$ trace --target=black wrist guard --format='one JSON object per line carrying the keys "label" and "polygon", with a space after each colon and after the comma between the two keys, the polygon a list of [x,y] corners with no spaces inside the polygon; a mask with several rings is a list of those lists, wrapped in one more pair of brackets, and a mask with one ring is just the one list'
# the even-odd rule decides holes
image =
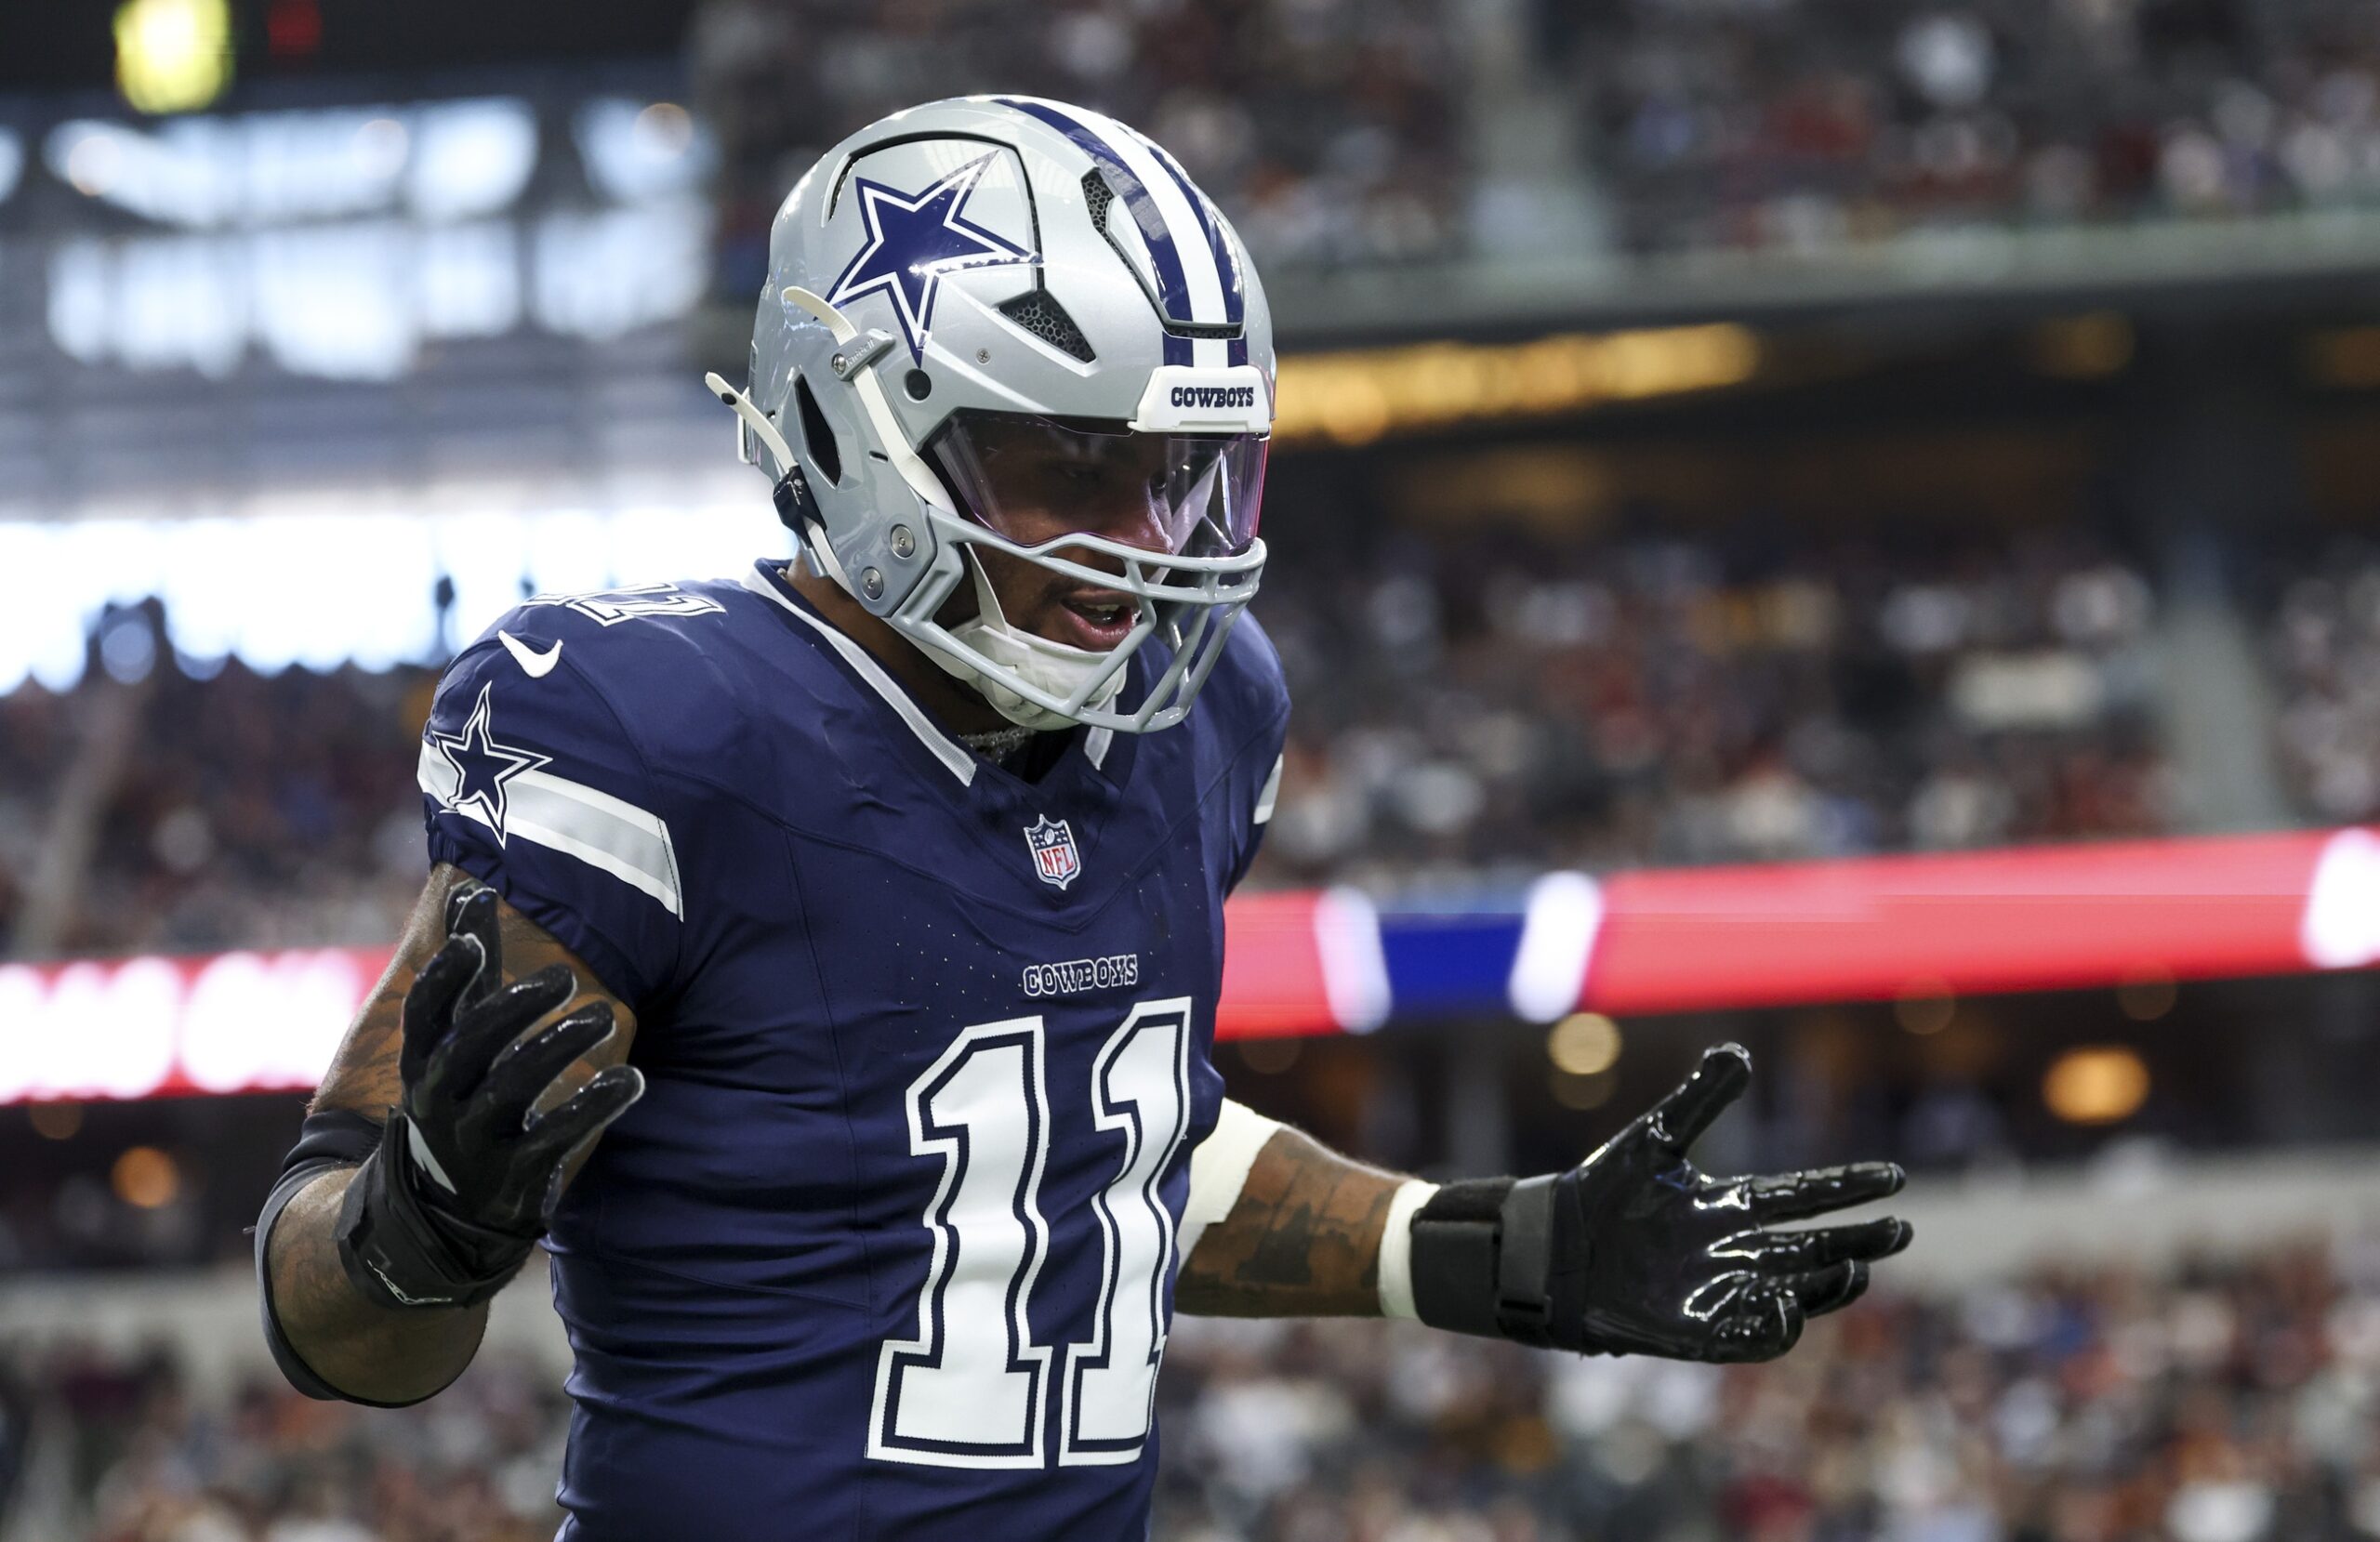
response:
{"label": "black wrist guard", "polygon": [[1408,1272],[1415,1315],[1436,1327],[1584,1353],[1652,1354],[1673,1359],[1732,1363],[1772,1359],[1793,1348],[1809,1318],[1846,1307],[1866,1288],[1869,1266],[1906,1246],[1911,1229],[1894,1219],[1816,1229],[1770,1231],[1771,1223],[1811,1219],[1897,1193],[1903,1179],[1897,1166],[1878,1163],[1769,1177],[1713,1180],[1687,1161],[1688,1148],[1750,1081],[1750,1057],[1738,1046],[1709,1049],[1682,1087],[1571,1169],[1540,1177],[1459,1182],[1441,1189],[1412,1217]]}
{"label": "black wrist guard", "polygon": [[1584,1352],[1593,1348],[1578,1329],[1580,1314],[1571,1298],[1580,1292],[1584,1247],[1575,1204],[1559,1204],[1572,1173],[1516,1180],[1506,1177],[1446,1184],[1413,1216],[1409,1263],[1414,1304],[1420,1321],[1443,1329]]}
{"label": "black wrist guard", "polygon": [[339,1258],[350,1281],[366,1298],[390,1308],[459,1307],[484,1301],[499,1292],[525,1260],[536,1240],[469,1223],[443,1211],[424,1190],[420,1166],[408,1154],[409,1131],[405,1114],[391,1109],[381,1143],[361,1166],[346,1191],[336,1233]]}

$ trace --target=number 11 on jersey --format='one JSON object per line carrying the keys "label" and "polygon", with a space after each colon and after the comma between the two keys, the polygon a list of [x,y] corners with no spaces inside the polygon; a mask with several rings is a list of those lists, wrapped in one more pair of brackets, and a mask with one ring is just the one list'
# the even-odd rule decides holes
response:
{"label": "number 11 on jersey", "polygon": [[[868,1442],[870,1458],[954,1468],[1041,1468],[1052,1347],[1033,1342],[1028,1306],[1050,1241],[1038,1199],[1051,1137],[1042,1019],[1032,1017],[966,1028],[906,1093],[912,1153],[943,1163],[939,1188],[922,1220],[933,1241],[913,1339],[886,1339],[880,1350]],[[1123,1138],[1118,1171],[1093,1201],[1104,1241],[1101,1294],[1088,1331],[1067,1343],[1060,1373],[1060,1465],[1127,1463],[1137,1459],[1151,1428],[1155,1381],[1164,1345],[1164,1288],[1174,1266],[1175,1223],[1157,1189],[1187,1130],[1190,1000],[1183,997],[1138,1004],[1101,1048],[1086,1092],[1092,1127]]]}

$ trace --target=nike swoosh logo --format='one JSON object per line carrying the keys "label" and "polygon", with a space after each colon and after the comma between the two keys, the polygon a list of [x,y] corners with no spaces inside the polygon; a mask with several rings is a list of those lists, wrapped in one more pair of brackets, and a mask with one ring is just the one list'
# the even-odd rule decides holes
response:
{"label": "nike swoosh logo", "polygon": [[558,639],[545,652],[539,652],[508,632],[499,630],[497,638],[524,672],[532,679],[540,679],[549,674],[558,662],[563,644]]}

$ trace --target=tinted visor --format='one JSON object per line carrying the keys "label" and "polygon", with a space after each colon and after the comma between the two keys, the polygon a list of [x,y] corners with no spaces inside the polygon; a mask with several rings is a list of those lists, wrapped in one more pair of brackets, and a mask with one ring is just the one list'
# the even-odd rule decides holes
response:
{"label": "tinted visor", "polygon": [[1028,548],[1075,534],[1097,536],[1154,553],[1201,557],[1236,556],[1247,550],[1256,537],[1269,439],[1256,434],[1165,434],[1136,432],[1114,423],[966,409],[954,413],[926,445],[927,454],[964,512],[1007,541]]}

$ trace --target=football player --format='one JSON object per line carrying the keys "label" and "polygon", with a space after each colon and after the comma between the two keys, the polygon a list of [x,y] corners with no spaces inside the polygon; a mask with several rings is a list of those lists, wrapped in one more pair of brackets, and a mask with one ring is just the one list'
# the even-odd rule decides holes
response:
{"label": "football player", "polygon": [[1557,1350],[1730,1361],[1779,1355],[1910,1237],[1899,1220],[1771,1230],[1894,1193],[1888,1164],[1744,1180],[1699,1174],[1686,1150],[1749,1078],[1740,1049],[1712,1050],[1681,1090],[1569,1171],[1432,1185],[1355,1164],[1227,1100],[1210,1054],[1230,894],[1272,812],[1289,705],[1275,653],[1246,610],[1266,560],[1257,531],[1276,375],[1267,302],[1235,231],[1162,149],[1109,117],[1042,99],[977,97],[902,112],[837,146],[795,186],[776,217],[745,389],[713,377],[802,553],[727,580],[530,600],[450,666],[418,752],[432,872],[392,968],[350,1032],[257,1229],[267,1336],[286,1376],[311,1395],[390,1406],[431,1397],[471,1360],[491,1298],[542,1240],[575,1358],[562,1535],[572,1538],[1142,1537],[1157,1450],[1152,1395],[1171,1313],[1389,1315]]}

